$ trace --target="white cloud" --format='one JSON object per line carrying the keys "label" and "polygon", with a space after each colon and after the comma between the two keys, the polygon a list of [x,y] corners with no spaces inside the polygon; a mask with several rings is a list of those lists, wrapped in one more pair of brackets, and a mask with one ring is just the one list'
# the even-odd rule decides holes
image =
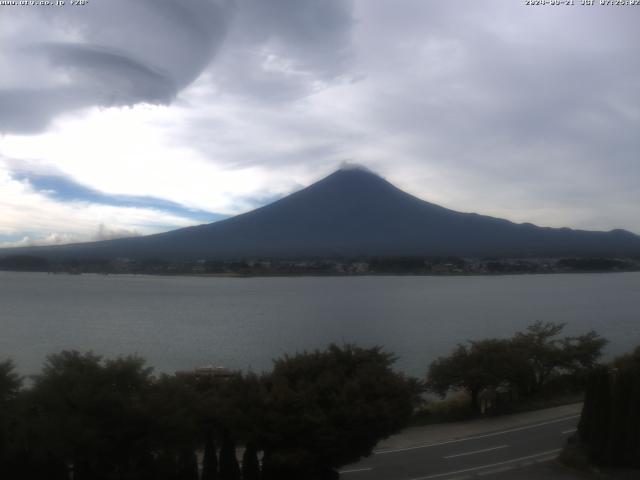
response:
{"label": "white cloud", "polygon": [[[60,243],[68,240],[75,241],[86,241],[153,233],[166,230],[167,228],[193,225],[192,220],[152,209],[119,207],[81,202],[59,202],[40,192],[34,191],[28,183],[14,180],[0,161],[0,236],[21,236],[25,237],[19,243],[41,244]],[[16,242],[5,242],[4,247]]]}
{"label": "white cloud", "polygon": [[97,229],[94,233],[89,235],[81,233],[61,232],[54,232],[44,235],[40,234],[35,236],[27,235],[16,241],[12,241],[0,242],[0,247],[25,247],[51,245],[58,245],[92,241],[98,241],[129,237],[140,236],[139,230],[130,230],[123,228],[112,228],[100,222]]}

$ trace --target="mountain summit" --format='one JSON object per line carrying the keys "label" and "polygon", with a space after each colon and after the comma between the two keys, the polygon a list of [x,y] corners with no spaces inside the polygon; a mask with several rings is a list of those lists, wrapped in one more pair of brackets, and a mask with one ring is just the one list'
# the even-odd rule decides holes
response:
{"label": "mountain summit", "polygon": [[[365,168],[348,165],[316,183],[266,206],[225,220],[149,236],[62,246],[29,248],[29,253],[52,257],[101,258],[117,257],[179,259],[250,257],[280,257],[395,256],[563,256],[594,255],[611,256],[640,254],[640,237],[624,230],[601,232],[539,227],[528,223],[518,224],[505,220],[476,214],[453,211],[419,199],[397,188],[387,181]],[[17,253],[17,249],[10,249],[0,253]],[[23,254],[28,249],[19,249]]]}

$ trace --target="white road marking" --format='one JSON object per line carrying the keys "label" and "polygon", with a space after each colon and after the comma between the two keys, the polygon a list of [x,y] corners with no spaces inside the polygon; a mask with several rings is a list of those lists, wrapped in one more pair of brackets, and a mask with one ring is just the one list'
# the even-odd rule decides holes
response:
{"label": "white road marking", "polygon": [[577,431],[577,429],[575,428],[573,429],[566,430],[561,432],[562,435],[573,433]]}
{"label": "white road marking", "polygon": [[465,469],[456,471],[442,473],[420,477],[413,478],[410,480],[427,480],[449,476],[473,471],[482,470],[507,464],[519,462],[523,460],[528,460],[528,459],[556,454],[562,450],[560,449],[556,449],[554,450],[548,451],[504,461]]}
{"label": "white road marking", "polygon": [[548,456],[550,457],[546,457],[535,460],[535,463],[544,463],[555,459],[557,457],[555,456]]}
{"label": "white road marking", "polygon": [[575,415],[536,424],[518,427],[497,432],[451,440],[437,443],[425,444],[409,447],[394,449],[379,450],[372,452],[376,455],[379,455],[400,452],[426,448],[456,443],[473,440],[491,437],[508,433],[530,429],[562,422],[580,417],[580,415]]}
{"label": "white road marking", "polygon": [[498,468],[481,472],[478,473],[478,476],[483,476],[500,473],[514,469],[514,467],[512,466],[504,466]]}
{"label": "white road marking", "polygon": [[373,469],[369,467],[366,468],[360,468],[356,469],[342,470],[338,472],[341,474],[345,474],[361,472],[367,471],[371,471]]}
{"label": "white road marking", "polygon": [[507,445],[502,445],[500,446],[492,447],[484,449],[468,452],[451,455],[442,458],[449,459],[464,456],[470,455],[487,452],[496,450],[506,448],[509,446]]}

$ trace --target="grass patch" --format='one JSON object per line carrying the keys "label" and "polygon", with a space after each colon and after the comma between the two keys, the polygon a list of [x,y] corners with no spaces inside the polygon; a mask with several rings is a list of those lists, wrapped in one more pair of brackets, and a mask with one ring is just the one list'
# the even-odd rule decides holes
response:
{"label": "grass patch", "polygon": [[472,420],[478,418],[508,414],[521,413],[583,402],[584,393],[550,393],[540,394],[533,397],[520,398],[510,402],[501,404],[481,415],[473,412],[470,403],[470,397],[466,392],[460,391],[451,394],[442,400],[429,400],[419,409],[415,412],[408,426],[421,426],[442,423]]}
{"label": "grass patch", "polygon": [[517,400],[510,404],[506,405],[496,413],[498,414],[515,413],[521,413],[566,405],[583,402],[584,398],[584,393],[563,393],[561,394],[546,394]]}
{"label": "grass patch", "polygon": [[427,401],[424,406],[415,412],[410,423],[411,426],[420,426],[440,423],[460,421],[468,420],[474,417],[470,404],[470,396],[465,392],[457,392],[450,395],[444,400],[435,400]]}

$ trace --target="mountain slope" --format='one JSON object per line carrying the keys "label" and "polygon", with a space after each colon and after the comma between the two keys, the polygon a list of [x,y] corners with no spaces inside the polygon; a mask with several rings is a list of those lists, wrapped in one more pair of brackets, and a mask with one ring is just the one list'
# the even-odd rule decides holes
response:
{"label": "mountain slope", "polygon": [[[244,214],[215,223],[186,228],[150,236],[54,247],[29,248],[29,253],[57,257],[112,257],[184,259],[236,257],[369,256],[400,255],[519,256],[614,255],[640,255],[640,237],[625,231],[597,232],[539,227],[529,224],[517,224],[497,218],[453,211],[424,201],[405,193],[377,175],[361,169],[343,169],[306,188],[271,204]],[[0,253],[17,253],[13,250]]]}

